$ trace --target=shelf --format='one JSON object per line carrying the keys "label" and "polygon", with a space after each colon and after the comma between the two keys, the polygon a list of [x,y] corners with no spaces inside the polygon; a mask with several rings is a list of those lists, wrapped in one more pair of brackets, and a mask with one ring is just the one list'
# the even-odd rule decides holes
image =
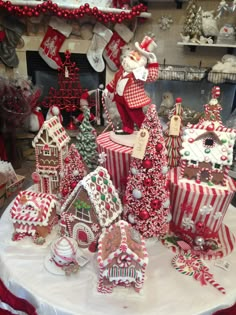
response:
{"label": "shelf", "polygon": [[196,49],[196,47],[210,47],[221,48],[225,48],[227,49],[228,53],[232,53],[235,48],[236,48],[236,43],[235,45],[231,44],[202,44],[187,42],[177,42],[177,45],[181,46],[185,46],[189,47],[191,51],[195,51]]}
{"label": "shelf", "polygon": [[204,44],[190,43],[178,42],[177,45],[184,46],[191,46],[206,47],[214,47],[229,48],[236,48],[236,44],[234,45],[230,44],[232,45],[228,44],[230,45],[226,44],[228,45],[224,44]]}

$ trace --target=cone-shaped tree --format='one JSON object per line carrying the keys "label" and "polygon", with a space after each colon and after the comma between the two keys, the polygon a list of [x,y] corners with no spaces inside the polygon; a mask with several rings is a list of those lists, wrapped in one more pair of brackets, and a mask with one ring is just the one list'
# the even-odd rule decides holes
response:
{"label": "cone-shaped tree", "polygon": [[182,121],[183,109],[181,105],[182,101],[182,99],[177,97],[174,109],[169,118],[170,118],[170,122],[167,123],[167,128],[164,133],[166,149],[167,149],[167,158],[168,164],[170,168],[175,167],[179,165],[180,157],[181,157],[180,152],[180,151],[182,144],[183,125]]}
{"label": "cone-shaped tree", "polygon": [[143,130],[148,131],[149,135],[144,155],[142,158],[132,157],[131,161],[130,170],[127,183],[124,201],[124,218],[133,225],[134,228],[147,238],[154,237],[161,237],[169,230],[169,208],[170,204],[169,199],[169,191],[167,183],[167,178],[168,168],[166,154],[166,150],[160,122],[157,113],[155,105],[150,105],[140,131],[140,135]]}
{"label": "cone-shaped tree", "polygon": [[61,204],[63,204],[66,199],[73,190],[77,184],[87,173],[86,167],[81,157],[74,144],[71,144],[67,155],[64,161],[64,170],[62,175],[61,173],[60,190],[61,200]]}
{"label": "cone-shaped tree", "polygon": [[77,148],[85,163],[91,172],[93,170],[98,166],[98,156],[96,138],[96,131],[92,125],[91,124],[89,119],[90,117],[90,111],[89,109],[86,105],[83,110],[84,114],[84,118],[79,128],[79,132],[76,138],[77,138],[76,148]]}

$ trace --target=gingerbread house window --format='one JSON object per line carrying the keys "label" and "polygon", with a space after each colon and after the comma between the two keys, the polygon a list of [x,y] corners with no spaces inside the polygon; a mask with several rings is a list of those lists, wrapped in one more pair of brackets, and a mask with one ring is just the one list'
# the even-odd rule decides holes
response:
{"label": "gingerbread house window", "polygon": [[219,169],[219,170],[223,167],[221,166],[223,165],[216,163],[213,165],[214,169]]}
{"label": "gingerbread house window", "polygon": [[212,148],[215,144],[214,140],[211,138],[205,138],[203,141],[203,145],[208,148]]}
{"label": "gingerbread house window", "polygon": [[51,156],[51,154],[50,150],[43,150],[43,155],[46,156]]}
{"label": "gingerbread house window", "polygon": [[198,162],[194,160],[190,160],[190,164],[195,165],[199,164],[198,163]]}
{"label": "gingerbread house window", "polygon": [[80,210],[76,210],[76,216],[82,221],[89,222],[93,222],[91,221],[90,210],[86,209],[78,209]]}

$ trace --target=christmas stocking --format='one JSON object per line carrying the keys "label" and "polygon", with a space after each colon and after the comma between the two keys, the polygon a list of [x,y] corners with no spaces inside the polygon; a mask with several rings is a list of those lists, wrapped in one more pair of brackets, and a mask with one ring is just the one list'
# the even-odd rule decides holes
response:
{"label": "christmas stocking", "polygon": [[59,53],[59,51],[62,45],[65,40],[70,34],[72,30],[72,26],[68,24],[64,21],[56,17],[52,17],[49,23],[47,31],[41,44],[39,49],[39,53],[40,55],[49,66],[54,69],[58,69],[61,65],[61,59]]}
{"label": "christmas stocking", "polygon": [[98,72],[102,72],[105,68],[105,64],[102,55],[105,47],[110,40],[112,36],[113,32],[102,24],[98,22],[97,22],[94,27],[93,32],[94,34],[92,39],[91,44],[87,53],[87,58],[94,70]]}
{"label": "christmas stocking", "polygon": [[131,40],[133,36],[133,32],[125,25],[116,23],[114,27],[114,31],[112,36],[103,53],[103,56],[109,67],[112,71],[117,71],[120,65],[120,62],[121,48]]}

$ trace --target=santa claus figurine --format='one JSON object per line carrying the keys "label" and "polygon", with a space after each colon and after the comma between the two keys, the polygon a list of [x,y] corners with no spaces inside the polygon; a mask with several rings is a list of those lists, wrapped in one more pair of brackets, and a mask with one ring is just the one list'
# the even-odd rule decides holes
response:
{"label": "santa claus figurine", "polygon": [[31,132],[38,132],[41,127],[42,126],[44,121],[44,117],[39,106],[37,106],[32,112],[29,117],[28,122],[28,130]]}
{"label": "santa claus figurine", "polygon": [[58,106],[54,105],[50,107],[48,111],[46,116],[46,120],[48,120],[54,116],[57,116],[61,124],[62,124],[63,120],[63,117],[60,110]]}
{"label": "santa claus figurine", "polygon": [[118,134],[133,134],[135,123],[139,129],[140,128],[145,117],[143,110],[143,107],[148,105],[151,103],[151,99],[146,95],[144,87],[145,83],[156,81],[158,76],[158,65],[156,57],[153,52],[157,45],[151,37],[145,36],[141,43],[136,42],[135,45],[136,49],[132,51],[123,59],[121,67],[115,74],[113,79],[106,87],[103,93],[103,97],[115,101],[123,125],[122,130],[115,131]]}

